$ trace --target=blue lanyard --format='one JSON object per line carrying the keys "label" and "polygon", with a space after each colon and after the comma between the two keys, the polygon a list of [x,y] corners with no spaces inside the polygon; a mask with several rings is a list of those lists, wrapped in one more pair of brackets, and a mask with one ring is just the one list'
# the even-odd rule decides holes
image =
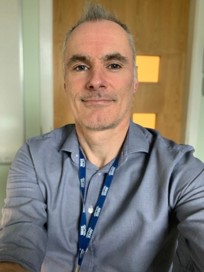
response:
{"label": "blue lanyard", "polygon": [[78,265],[79,269],[83,260],[84,255],[87,250],[95,228],[104,203],[106,198],[113,179],[119,160],[119,156],[117,157],[110,168],[108,173],[103,183],[103,185],[99,196],[93,213],[90,219],[88,226],[87,225],[86,219],[85,202],[85,197],[86,175],[86,162],[83,154],[81,150],[78,152],[80,153],[79,164],[79,176],[81,193],[82,201],[82,208],[80,221],[79,238],[78,259]]}

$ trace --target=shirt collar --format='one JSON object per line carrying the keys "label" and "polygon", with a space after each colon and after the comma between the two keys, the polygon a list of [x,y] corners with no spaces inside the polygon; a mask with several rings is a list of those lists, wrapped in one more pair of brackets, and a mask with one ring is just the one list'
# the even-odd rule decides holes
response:
{"label": "shirt collar", "polygon": [[[148,153],[149,149],[149,143],[148,138],[149,133],[148,130],[130,121],[130,124],[128,132],[122,149],[122,153],[125,155],[136,152],[144,152]],[[79,145],[77,136],[76,131],[74,126],[71,127],[73,128],[68,130],[68,134],[61,148],[62,151],[73,153],[78,153],[79,151]]]}
{"label": "shirt collar", "polygon": [[73,153],[79,152],[79,145],[77,136],[75,128],[75,126],[73,125],[66,125],[69,127],[71,126],[71,129],[68,130],[68,133],[64,142],[60,150],[63,151]]}
{"label": "shirt collar", "polygon": [[130,121],[130,125],[129,128],[123,148],[122,152],[126,155],[132,153],[139,152],[143,152],[148,153],[149,149],[149,140],[148,142],[149,135],[148,137],[149,133],[148,130]]}

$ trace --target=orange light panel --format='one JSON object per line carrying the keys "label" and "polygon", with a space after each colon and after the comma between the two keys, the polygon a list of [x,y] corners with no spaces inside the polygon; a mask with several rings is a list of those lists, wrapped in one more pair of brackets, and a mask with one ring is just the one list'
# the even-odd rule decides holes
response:
{"label": "orange light panel", "polygon": [[155,129],[156,123],[156,114],[154,113],[134,113],[133,116],[133,122],[134,122],[144,127],[151,128]]}
{"label": "orange light panel", "polygon": [[137,56],[136,59],[136,64],[138,68],[138,78],[139,82],[148,83],[158,83],[159,81],[159,77],[160,61],[160,57],[158,56]]}

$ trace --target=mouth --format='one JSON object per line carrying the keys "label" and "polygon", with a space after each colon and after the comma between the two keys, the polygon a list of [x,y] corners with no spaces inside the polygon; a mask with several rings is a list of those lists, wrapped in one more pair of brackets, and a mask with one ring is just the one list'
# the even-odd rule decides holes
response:
{"label": "mouth", "polygon": [[114,99],[111,97],[83,97],[82,99],[81,97],[81,102],[85,104],[83,105],[90,106],[107,106],[111,104],[116,102],[116,99]]}

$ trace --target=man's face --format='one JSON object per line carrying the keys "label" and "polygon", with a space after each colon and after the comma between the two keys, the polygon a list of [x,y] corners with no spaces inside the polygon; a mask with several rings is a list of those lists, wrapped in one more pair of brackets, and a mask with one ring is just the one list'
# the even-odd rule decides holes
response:
{"label": "man's face", "polygon": [[137,82],[135,76],[133,54],[129,42],[127,34],[119,25],[110,21],[105,20],[94,22],[87,22],[80,25],[73,31],[68,41],[65,57],[65,74],[64,85],[75,119],[76,125],[93,130],[101,130],[113,128],[120,124],[129,122],[133,94],[136,90]]}

